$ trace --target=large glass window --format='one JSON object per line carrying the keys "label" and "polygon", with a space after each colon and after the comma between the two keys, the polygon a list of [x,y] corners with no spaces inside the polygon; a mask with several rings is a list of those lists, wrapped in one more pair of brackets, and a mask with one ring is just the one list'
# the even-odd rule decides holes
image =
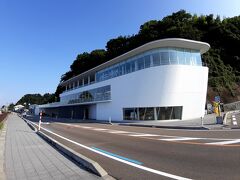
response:
{"label": "large glass window", "polygon": [[142,57],[143,58],[139,58],[137,62],[138,64],[138,70],[144,69],[144,58]]}
{"label": "large glass window", "polygon": [[139,108],[139,112],[138,110],[139,114],[139,120],[154,120],[154,108]]}
{"label": "large glass window", "polygon": [[108,86],[106,86],[89,90],[67,96],[65,96],[61,98],[61,102],[65,102],[69,104],[74,104],[78,103],[91,102],[98,101],[111,100],[111,88],[109,84]]}
{"label": "large glass window", "polygon": [[169,63],[169,52],[161,52],[161,65],[168,65]]}
{"label": "large glass window", "polygon": [[185,58],[186,64],[191,65],[192,65],[191,56],[191,51],[189,50],[185,50]]}
{"label": "large glass window", "polygon": [[153,66],[159,66],[160,64],[160,54],[159,53],[155,53],[152,55],[153,61]]}
{"label": "large glass window", "polygon": [[177,51],[170,51],[169,54],[170,58],[169,56],[170,60],[170,64],[178,64],[178,60]]}
{"label": "large glass window", "polygon": [[135,108],[125,108],[124,111],[124,119],[127,120],[137,120],[138,119],[137,114],[137,109]]}
{"label": "large glass window", "polygon": [[178,119],[182,119],[182,106],[174,106],[170,107],[139,107],[127,108],[123,108],[123,116],[124,120],[163,120]]}
{"label": "large glass window", "polygon": [[182,115],[182,106],[178,106],[174,107],[157,107],[156,109],[157,115],[157,119],[160,120],[178,119],[181,119]]}
{"label": "large glass window", "polygon": [[116,64],[100,71],[96,73],[96,80],[97,82],[105,80],[126,74],[153,66],[168,65],[173,65],[178,64],[183,65],[202,66],[200,51],[193,50],[189,49],[177,48],[160,48],[138,55],[138,56]]}
{"label": "large glass window", "polygon": [[145,68],[149,68],[151,66],[151,62],[150,55],[148,55],[144,57],[145,67]]}
{"label": "large glass window", "polygon": [[179,61],[179,64],[184,65],[186,64],[185,57],[185,53],[183,49],[180,49],[177,53]]}

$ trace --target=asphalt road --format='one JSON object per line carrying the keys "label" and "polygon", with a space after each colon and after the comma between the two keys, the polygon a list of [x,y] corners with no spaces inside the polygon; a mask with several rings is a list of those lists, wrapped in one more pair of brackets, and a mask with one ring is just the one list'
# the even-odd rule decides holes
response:
{"label": "asphalt road", "polygon": [[[134,127],[87,123],[71,124],[54,123],[46,124],[46,123],[41,126],[51,131],[90,148],[115,158],[113,159],[102,155],[58,137],[46,131],[45,133],[78,152],[98,162],[109,174],[117,179],[173,179],[187,178],[194,179],[240,179],[240,130],[216,131],[206,131],[172,130],[153,128]],[[115,159],[116,158],[124,159],[123,163]]]}

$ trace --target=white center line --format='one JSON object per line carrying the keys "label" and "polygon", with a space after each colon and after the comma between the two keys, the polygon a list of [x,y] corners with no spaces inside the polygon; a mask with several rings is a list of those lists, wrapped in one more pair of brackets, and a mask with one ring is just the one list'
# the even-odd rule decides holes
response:
{"label": "white center line", "polygon": [[148,137],[155,136],[159,136],[161,135],[149,134],[131,134],[133,135],[129,135],[127,136],[140,137],[144,137],[147,136],[145,137],[150,136]]}
{"label": "white center line", "polygon": [[215,142],[207,143],[205,144],[216,145],[224,145],[233,144],[240,143],[240,139],[236,139],[236,140],[227,141]]}
{"label": "white center line", "polygon": [[217,138],[199,137],[189,137],[173,136],[169,135],[153,134],[142,133],[126,131],[116,130],[111,129],[107,129],[92,127],[84,126],[80,125],[76,125],[64,123],[59,123],[59,124],[81,128],[93,130],[100,131],[100,132],[116,134],[128,136],[135,137],[143,137],[141,138],[148,137],[163,137],[160,139],[156,139],[154,140],[172,141],[180,141],[197,140],[202,140],[219,141],[215,143],[217,143],[220,141],[234,141],[237,139],[229,139]]}
{"label": "white center line", "polygon": [[[92,127],[82,126],[82,128],[89,129],[94,128]],[[74,127],[78,127],[80,126],[76,126]]]}
{"label": "white center line", "polygon": [[115,130],[117,131],[113,130],[107,131],[110,133],[116,134],[114,133],[119,134],[123,134],[128,133],[130,132],[123,131],[119,131]]}
{"label": "white center line", "polygon": [[98,128],[94,128],[93,130],[102,131],[107,131],[107,129]]}
{"label": "white center line", "polygon": [[167,139],[159,139],[157,140],[170,141],[183,141],[194,140],[198,140],[203,138],[199,138],[185,137],[180,137],[178,138],[173,138],[169,139],[171,138]]}

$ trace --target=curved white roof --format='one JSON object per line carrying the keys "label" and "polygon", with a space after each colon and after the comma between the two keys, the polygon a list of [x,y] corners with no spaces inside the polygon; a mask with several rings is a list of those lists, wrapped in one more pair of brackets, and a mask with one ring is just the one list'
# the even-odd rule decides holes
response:
{"label": "curved white roof", "polygon": [[67,84],[70,82],[74,81],[79,78],[82,77],[88,76],[88,75],[105,68],[132,57],[149,50],[164,47],[187,48],[185,49],[188,49],[199,50],[201,54],[202,54],[208,51],[210,47],[208,43],[192,40],[180,38],[165,38],[167,39],[162,39],[150,42],[143,45],[123,54],[108,61],[85,72],[78,75],[68,80],[61,83],[59,84],[62,86]]}

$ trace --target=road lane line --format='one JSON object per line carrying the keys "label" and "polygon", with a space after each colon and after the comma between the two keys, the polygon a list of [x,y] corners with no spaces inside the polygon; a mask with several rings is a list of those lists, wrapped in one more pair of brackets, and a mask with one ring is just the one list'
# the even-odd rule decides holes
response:
{"label": "road lane line", "polygon": [[204,144],[215,145],[224,145],[233,144],[240,143],[240,139],[235,139],[237,140],[226,141],[216,142],[206,143]]}
{"label": "road lane line", "polygon": [[118,134],[122,134],[129,133],[131,132],[122,131],[114,130],[108,130],[108,133]]}
{"label": "road lane line", "polygon": [[233,121],[233,125],[237,125],[237,121]]}
{"label": "road lane line", "polygon": [[194,140],[198,140],[203,138],[199,138],[185,137],[180,137],[178,138],[164,139],[159,139],[157,140],[170,141],[183,141]]}
{"label": "road lane line", "polygon": [[144,136],[148,137],[151,136],[149,137],[154,136],[159,136],[161,135],[149,134],[132,134],[127,136],[140,137],[146,137]]}
{"label": "road lane line", "polygon": [[116,154],[103,150],[99,148],[94,147],[90,147],[96,150],[104,153],[118,158],[125,160],[129,162],[136,163],[134,164],[142,165],[143,163],[136,160],[130,159]]}
{"label": "road lane line", "polygon": [[[106,129],[106,131],[101,131],[99,132],[110,133],[116,134],[129,136],[134,137],[136,137],[148,139],[147,137],[161,137],[164,139],[151,139],[154,140],[158,140],[169,139],[169,143],[171,141],[175,141],[175,142],[179,141],[196,140],[203,140],[220,141],[228,141],[237,140],[235,139],[231,139],[215,138],[197,137],[188,137],[175,136],[167,135],[155,134],[151,134],[135,132],[126,131],[116,130]],[[76,125],[65,123],[57,123],[63,125],[72,126],[80,128],[83,128],[91,130],[97,129],[101,129],[103,128],[90,127],[86,126]],[[205,143],[198,143],[201,144],[205,145]],[[172,140],[172,139],[176,139],[177,140]],[[181,138],[185,138],[186,139],[183,139]]]}
{"label": "road lane line", "polygon": [[[51,131],[47,129],[42,127],[42,129],[56,136],[74,144],[91,151],[99,154],[104,156],[115,160],[129,165],[146,171],[163,176],[168,177],[173,179],[182,180],[192,180],[189,178],[187,178],[172,174],[161,171],[144,166],[133,163],[116,157],[104,153],[87,146],[84,145],[69,139]],[[38,124],[28,121],[36,126],[38,126]]]}
{"label": "road lane line", "polygon": [[[93,127],[82,126],[82,128],[88,129],[92,129]],[[75,125],[74,125],[74,127],[79,127]]]}
{"label": "road lane line", "polygon": [[107,131],[107,129],[98,128],[94,128],[93,130],[100,131]]}

